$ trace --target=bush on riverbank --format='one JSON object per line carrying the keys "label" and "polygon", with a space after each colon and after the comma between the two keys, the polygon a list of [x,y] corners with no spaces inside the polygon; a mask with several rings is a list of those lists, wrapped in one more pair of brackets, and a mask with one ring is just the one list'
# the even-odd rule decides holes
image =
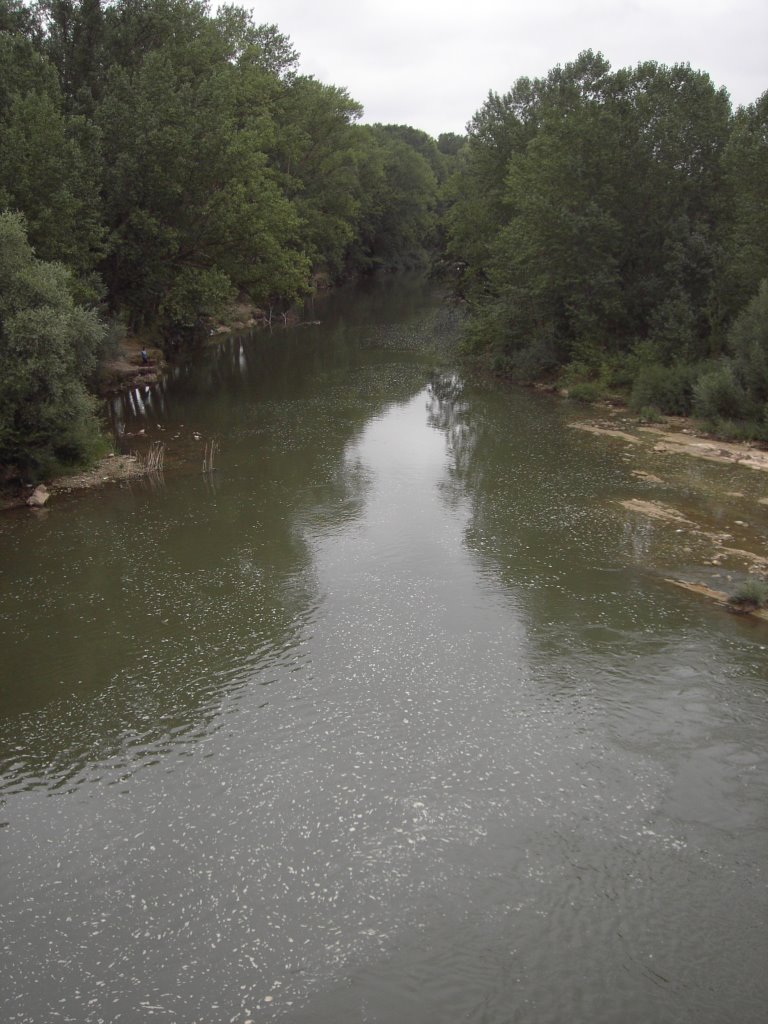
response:
{"label": "bush on riverbank", "polygon": [[736,610],[747,611],[768,606],[768,581],[757,579],[744,581],[728,598],[728,605]]}
{"label": "bush on riverbank", "polygon": [[93,371],[105,330],[94,313],[74,303],[72,276],[63,265],[37,260],[28,242],[23,218],[19,214],[0,213],[0,437],[0,463],[6,475],[15,472],[33,481],[86,462],[102,453],[105,447],[96,415],[96,400],[87,393],[85,382]]}

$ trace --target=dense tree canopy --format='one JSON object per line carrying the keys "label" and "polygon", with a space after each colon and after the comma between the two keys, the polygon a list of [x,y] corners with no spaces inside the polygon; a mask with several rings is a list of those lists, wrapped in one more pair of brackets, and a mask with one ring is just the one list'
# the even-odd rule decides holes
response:
{"label": "dense tree canopy", "polygon": [[[314,274],[333,279],[376,269],[414,266],[441,248],[472,314],[468,345],[504,371],[525,379],[547,374],[634,388],[634,401],[682,410],[695,404],[719,415],[734,404],[716,395],[738,393],[753,415],[763,415],[759,320],[765,305],[761,282],[768,278],[768,94],[733,114],[727,94],[687,65],[667,67],[651,62],[614,72],[603,57],[590,51],[539,79],[520,78],[504,96],[492,93],[468,124],[468,137],[444,134],[436,140],[407,125],[362,125],[360,105],[344,90],[299,73],[298,54],[276,26],[256,24],[247,9],[227,4],[213,11],[204,0],[0,0],[0,201],[5,237],[32,276],[45,273],[57,282],[46,329],[95,310],[170,345],[191,339],[236,296],[283,309],[309,289]],[[28,318],[20,306],[4,308],[3,344],[14,344],[44,318],[32,297]],[[80,394],[90,355],[66,359],[53,344],[51,356],[72,396]],[[2,421],[0,463],[21,465],[25,458],[19,419]],[[40,443],[36,465],[53,458],[50,440]],[[71,399],[86,418],[87,401]],[[75,345],[69,326],[60,333]]]}
{"label": "dense tree canopy", "polygon": [[[360,127],[361,108],[345,90],[299,74],[296,50],[275,25],[257,25],[245,8],[222,4],[214,14],[203,0],[40,0],[0,0],[0,210],[24,216],[4,231],[18,249],[23,231],[29,266],[66,265],[69,278],[57,278],[59,292],[175,346],[191,338],[236,295],[248,296],[256,305],[286,307],[309,289],[314,271],[337,279],[356,272],[423,261],[434,242],[438,184],[452,160],[426,135],[407,128]],[[0,463],[22,465],[22,430],[4,423],[0,447]],[[55,356],[62,376],[75,391],[82,386],[83,358],[68,362]]]}
{"label": "dense tree canopy", "polygon": [[448,190],[450,204],[446,215],[448,252],[461,271],[459,285],[474,314],[469,339],[474,351],[488,353],[498,369],[526,379],[568,370],[565,379],[628,383],[650,367],[686,368],[668,412],[692,407],[693,379],[726,351],[729,326],[768,273],[768,163],[766,148],[766,97],[733,115],[727,93],[715,88],[708,76],[685,65],[667,67],[651,62],[613,72],[603,56],[588,51],[539,80],[520,79],[506,95],[491,94],[469,124],[469,137]]}
{"label": "dense tree canopy", "polygon": [[[117,0],[107,6],[99,0],[41,0],[34,6],[0,0],[0,207],[24,213],[31,243],[40,257],[62,260],[73,270],[85,297],[98,298],[135,328],[156,328],[169,337],[192,329],[241,291],[258,303],[287,304],[307,289],[313,268],[338,276],[360,267],[399,262],[399,239],[422,258],[432,237],[436,189],[435,159],[446,159],[422,132],[399,148],[356,124],[362,109],[344,90],[297,73],[298,54],[275,26],[255,24],[246,9],[223,5],[214,14],[202,0]],[[400,177],[416,185],[413,201],[405,204]]]}

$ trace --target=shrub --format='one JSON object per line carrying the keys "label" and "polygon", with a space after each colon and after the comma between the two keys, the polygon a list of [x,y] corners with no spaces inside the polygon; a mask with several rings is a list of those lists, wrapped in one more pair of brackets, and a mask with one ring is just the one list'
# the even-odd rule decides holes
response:
{"label": "shrub", "polygon": [[762,404],[768,397],[768,279],[762,282],[757,295],[749,302],[736,319],[729,333],[727,341],[728,348],[733,356],[736,375],[749,397]]}
{"label": "shrub", "polygon": [[604,390],[619,390],[623,392],[631,388],[634,377],[633,369],[629,361],[623,356],[613,356],[608,358],[601,364],[599,372],[599,379]]}
{"label": "shrub", "polygon": [[746,610],[765,607],[768,603],[768,582],[760,579],[752,579],[744,582],[728,597],[728,604],[739,609]]}
{"label": "shrub", "polygon": [[718,365],[704,372],[693,386],[693,407],[696,414],[707,420],[730,419],[744,419],[750,415],[749,401],[746,394],[736,379],[731,364],[725,360]]}
{"label": "shrub", "polygon": [[557,349],[552,339],[547,335],[543,333],[534,336],[526,346],[517,351],[512,352],[509,357],[511,374],[521,382],[528,383],[540,380],[553,372],[559,365]]}
{"label": "shrub", "polygon": [[29,245],[23,219],[16,214],[0,214],[0,366],[0,465],[14,469],[31,479],[39,479],[60,467],[88,461],[99,448],[100,428],[93,399],[88,396],[84,383],[93,370],[105,330],[93,312],[79,307],[73,300],[71,275],[62,265],[38,260]]}
{"label": "shrub", "polygon": [[602,390],[598,382],[590,381],[581,381],[568,386],[568,397],[580,402],[589,403],[598,401],[602,396]]}
{"label": "shrub", "polygon": [[652,363],[639,366],[635,377],[629,401],[630,408],[635,411],[651,407],[670,415],[687,415],[692,410],[693,398],[692,368],[685,366],[664,366],[659,363]]}
{"label": "shrub", "polygon": [[713,433],[726,440],[739,441],[759,441],[768,440],[768,423],[756,421],[752,419],[744,420],[728,420],[719,419],[712,421],[707,421]]}
{"label": "shrub", "polygon": [[662,417],[660,412],[655,406],[647,406],[639,409],[639,416],[641,420],[651,423],[658,423],[662,421]]}

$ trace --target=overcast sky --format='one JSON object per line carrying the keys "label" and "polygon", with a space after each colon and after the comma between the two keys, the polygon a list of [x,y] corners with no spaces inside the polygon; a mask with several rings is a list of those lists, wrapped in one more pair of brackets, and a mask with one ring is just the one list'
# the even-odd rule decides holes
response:
{"label": "overcast sky", "polygon": [[735,106],[752,102],[768,88],[768,0],[489,0],[244,0],[239,1],[253,10],[256,23],[275,23],[301,54],[301,71],[329,84],[342,86],[365,107],[364,122],[407,123],[434,136],[446,131],[461,133],[490,90],[505,92],[519,76],[544,76],[551,67],[573,60],[584,48],[602,52],[614,69],[651,59],[663,64],[690,63],[693,68],[708,72],[717,86],[725,86]]}

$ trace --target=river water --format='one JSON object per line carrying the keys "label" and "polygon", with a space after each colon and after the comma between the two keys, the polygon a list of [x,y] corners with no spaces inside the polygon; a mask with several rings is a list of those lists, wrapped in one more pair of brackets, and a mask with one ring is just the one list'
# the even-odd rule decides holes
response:
{"label": "river water", "polygon": [[[475,1024],[746,1024],[766,1020],[768,949],[768,627],[733,618],[663,581],[693,559],[669,525],[638,521],[617,504],[640,488],[621,444],[564,428],[578,411],[550,397],[464,385],[451,367],[452,318],[422,282],[394,279],[329,298],[317,325],[222,341],[161,386],[117,401],[111,413],[126,435],[166,441],[165,477],[56,499],[46,513],[12,512],[0,519],[2,706],[0,724],[2,1021],[10,1022],[241,1022]],[[757,495],[757,475],[667,455],[682,504],[708,502],[707,514],[722,526],[738,513],[727,491]],[[203,445],[218,438],[214,473],[201,473]]]}

